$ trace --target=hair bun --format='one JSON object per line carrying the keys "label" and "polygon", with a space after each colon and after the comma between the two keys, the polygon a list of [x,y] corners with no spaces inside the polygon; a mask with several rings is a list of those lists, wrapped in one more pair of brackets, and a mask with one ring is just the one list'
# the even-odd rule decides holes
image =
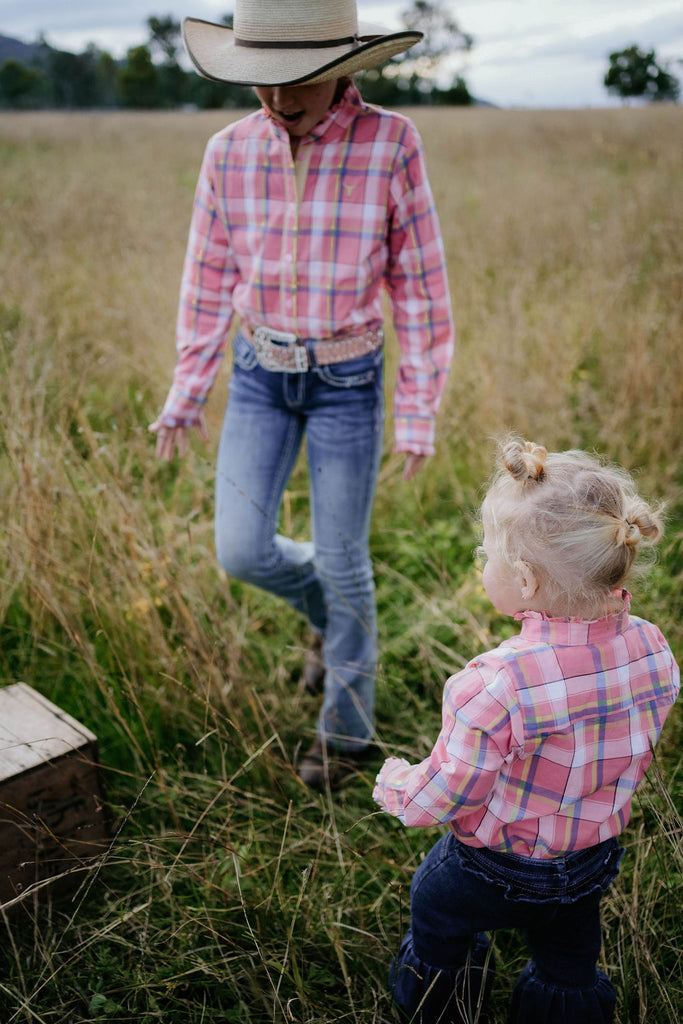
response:
{"label": "hair bun", "polygon": [[619,529],[617,543],[626,545],[628,547],[636,547],[641,538],[641,531],[637,523],[624,519],[619,525]]}
{"label": "hair bun", "polygon": [[655,544],[662,538],[664,531],[661,515],[645,507],[641,507],[636,513],[632,513],[625,519],[626,529],[624,541],[628,546],[634,546],[642,539]]}
{"label": "hair bun", "polygon": [[509,441],[502,450],[502,461],[505,468],[515,479],[523,482],[530,480],[540,481],[544,475],[544,469],[547,456],[547,449],[532,442]]}

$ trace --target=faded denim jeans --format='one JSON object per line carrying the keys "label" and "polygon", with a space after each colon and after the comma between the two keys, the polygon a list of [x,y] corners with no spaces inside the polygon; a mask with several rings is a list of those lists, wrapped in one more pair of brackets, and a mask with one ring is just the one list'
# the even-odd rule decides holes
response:
{"label": "faded denim jeans", "polygon": [[[332,747],[355,750],[366,746],[374,731],[374,682],[378,655],[374,582],[369,550],[369,527],[383,440],[383,350],[348,361],[292,374],[261,368],[251,343],[239,332],[235,338],[233,374],[218,454],[216,486],[216,547],[218,559],[228,574],[280,596],[306,616],[314,630],[322,635],[325,670],[324,697],[317,732]],[[305,436],[310,476],[312,541],[296,541],[278,533],[279,506]]]}
{"label": "faded denim jeans", "polygon": [[465,846],[450,831],[437,842],[416,871],[411,886],[411,924],[389,975],[393,998],[406,1018],[416,1024],[457,1024],[477,1019],[477,1012],[484,1012],[495,974],[495,964],[487,932],[512,928],[521,930],[532,958],[518,979],[512,996],[511,1024],[609,1024],[613,1019],[616,995],[610,980],[596,967],[601,948],[600,899],[616,875],[623,850],[614,838],[594,847],[550,860],[538,860]]}

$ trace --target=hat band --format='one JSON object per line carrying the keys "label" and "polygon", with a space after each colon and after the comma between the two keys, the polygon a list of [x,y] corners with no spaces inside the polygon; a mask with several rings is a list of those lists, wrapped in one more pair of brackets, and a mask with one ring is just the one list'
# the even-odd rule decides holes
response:
{"label": "hat band", "polygon": [[237,46],[264,49],[304,49],[308,48],[313,49],[330,48],[348,45],[360,46],[360,40],[358,35],[328,40],[250,40],[234,37],[234,45]]}

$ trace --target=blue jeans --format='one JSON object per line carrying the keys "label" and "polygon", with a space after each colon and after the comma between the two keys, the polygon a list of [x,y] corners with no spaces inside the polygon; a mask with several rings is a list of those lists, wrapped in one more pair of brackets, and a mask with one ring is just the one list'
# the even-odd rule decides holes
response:
{"label": "blue jeans", "polygon": [[394,999],[405,1016],[416,1024],[453,1024],[476,1019],[477,1010],[485,1007],[494,979],[495,963],[486,931],[521,929],[532,958],[518,980],[512,996],[511,1023],[516,1024],[606,1024],[613,1019],[616,994],[606,975],[596,967],[601,947],[600,898],[616,875],[623,851],[616,840],[550,860],[537,860],[465,846],[450,831],[436,843],[414,875],[411,887],[411,924],[389,975]]}
{"label": "blue jeans", "polygon": [[[374,731],[374,682],[378,655],[374,583],[369,550],[370,519],[382,449],[384,412],[382,350],[351,360],[298,373],[272,372],[261,367],[250,342],[239,332],[235,339],[233,373],[218,455],[216,487],[216,547],[218,559],[228,574],[280,596],[306,616],[315,631],[322,635],[325,670],[324,697],[317,732],[329,745],[343,749],[365,748]],[[312,541],[295,541],[277,532],[282,497],[305,435],[311,488]]]}

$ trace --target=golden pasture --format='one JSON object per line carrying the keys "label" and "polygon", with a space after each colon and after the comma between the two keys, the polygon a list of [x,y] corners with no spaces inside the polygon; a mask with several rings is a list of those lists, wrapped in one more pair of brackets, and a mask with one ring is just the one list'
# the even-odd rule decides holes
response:
{"label": "golden pasture", "polygon": [[[232,113],[0,113],[0,475],[4,524],[0,592],[0,681],[33,683],[99,735],[110,796],[125,825],[106,867],[75,906],[8,943],[0,988],[0,1019],[65,1023],[102,1018],[184,1024],[300,1019],[310,1023],[389,1021],[385,971],[400,932],[411,874],[433,836],[409,836],[373,814],[368,781],[330,805],[300,790],[292,766],[292,751],[316,716],[292,683],[304,639],[294,615],[260,594],[227,583],[214,562],[211,519],[214,457],[229,371],[228,359],[208,405],[209,445],[196,441],[183,465],[158,464],[147,427],[164,401],[174,363],[174,318],[194,188],[205,141]],[[389,432],[373,527],[383,664],[378,687],[381,743],[410,757],[424,756],[437,727],[443,679],[504,628],[485,602],[470,555],[479,486],[491,472],[492,439],[511,430],[549,446],[593,448],[634,470],[645,495],[668,501],[670,521],[659,565],[636,610],[659,624],[680,658],[683,654],[683,310],[682,109],[666,106],[583,111],[415,110],[444,235],[459,345],[438,422],[438,452],[412,485],[402,483]],[[618,1023],[673,1024],[681,1019],[680,714],[673,714],[661,745],[661,767],[626,836],[629,865],[607,904],[605,956],[619,993]],[[285,498],[286,525],[306,530],[304,467],[299,467]],[[524,954],[506,945],[500,962],[509,970],[493,1013],[499,1022]],[[389,328],[387,394],[391,395],[396,345]]]}

